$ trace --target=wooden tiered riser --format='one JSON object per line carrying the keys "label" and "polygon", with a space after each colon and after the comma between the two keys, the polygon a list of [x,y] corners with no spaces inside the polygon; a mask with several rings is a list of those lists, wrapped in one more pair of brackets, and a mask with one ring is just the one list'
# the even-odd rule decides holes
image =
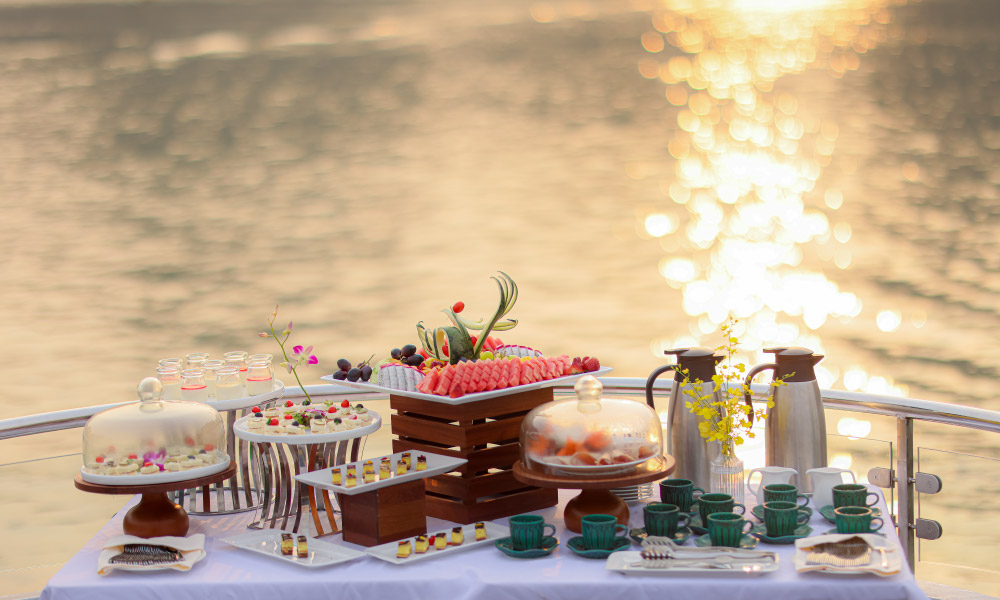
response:
{"label": "wooden tiered riser", "polygon": [[519,458],[519,436],[522,419],[532,409],[553,399],[552,388],[510,394],[495,398],[456,405],[390,395],[390,407],[397,412],[392,416],[393,451],[427,452],[467,459],[467,463],[454,472],[425,479],[427,512],[429,516],[466,524],[528,512],[556,505],[558,490],[527,486],[513,478],[512,467]]}

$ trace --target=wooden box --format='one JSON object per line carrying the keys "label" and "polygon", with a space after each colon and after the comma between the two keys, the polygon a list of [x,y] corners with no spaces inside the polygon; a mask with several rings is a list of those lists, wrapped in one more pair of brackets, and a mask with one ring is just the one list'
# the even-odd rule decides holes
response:
{"label": "wooden box", "polygon": [[426,522],[424,479],[418,479],[411,481],[376,489],[370,492],[351,495],[339,493],[338,500],[342,511],[343,537],[344,541],[369,547],[427,533]]}
{"label": "wooden box", "polygon": [[459,523],[466,524],[528,512],[556,505],[558,500],[558,490],[539,488],[523,484],[513,477],[512,467],[519,458],[519,442],[520,426],[524,416],[532,409],[553,399],[553,388],[544,388],[456,405],[411,398],[390,394],[390,406],[395,412],[392,417],[393,451],[427,452],[468,459],[467,463],[454,472],[425,479],[427,515]]}

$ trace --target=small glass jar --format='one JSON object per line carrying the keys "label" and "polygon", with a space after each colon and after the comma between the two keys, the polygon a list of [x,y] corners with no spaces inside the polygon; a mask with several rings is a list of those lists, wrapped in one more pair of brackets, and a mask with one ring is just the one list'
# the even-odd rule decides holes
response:
{"label": "small glass jar", "polygon": [[183,369],[183,359],[174,357],[176,358],[163,358],[158,361],[158,367],[174,367],[179,370]]}
{"label": "small glass jar", "polygon": [[182,378],[180,369],[175,366],[167,366],[159,366],[156,371],[156,375],[162,386],[162,400],[181,400],[181,392]]}
{"label": "small glass jar", "polygon": [[209,357],[209,353],[190,353],[185,356],[186,365],[188,369],[201,369]]}
{"label": "small glass jar", "polygon": [[237,367],[231,366],[226,366],[218,369],[217,373],[216,388],[216,401],[239,399],[244,396],[242,383],[241,383]]}
{"label": "small glass jar", "polygon": [[204,378],[204,371],[201,369],[189,369],[181,372],[182,379],[181,390],[181,399],[186,401],[201,402],[207,402],[208,398],[208,394],[207,385]]}
{"label": "small glass jar", "polygon": [[272,391],[273,387],[273,372],[269,362],[261,360],[259,361],[252,361],[248,363],[247,378],[247,396],[254,396],[268,393]]}
{"label": "small glass jar", "polygon": [[231,351],[225,353],[224,356],[227,366],[236,367],[238,371],[240,379],[242,385],[246,386],[246,376],[247,364],[246,364],[248,353],[244,351]]}
{"label": "small glass jar", "polygon": [[273,360],[273,354],[260,353],[262,354],[256,354],[250,355],[247,359],[248,367],[249,369],[249,363],[254,362],[258,362],[263,361],[270,365]]}
{"label": "small glass jar", "polygon": [[214,399],[216,392],[216,383],[218,370],[226,366],[226,362],[223,360],[206,360],[202,367],[205,373],[205,380],[208,390],[209,399]]}

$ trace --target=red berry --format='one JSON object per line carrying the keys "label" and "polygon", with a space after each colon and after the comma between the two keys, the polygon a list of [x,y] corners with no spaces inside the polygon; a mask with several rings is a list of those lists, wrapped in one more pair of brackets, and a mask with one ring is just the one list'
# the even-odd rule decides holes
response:
{"label": "red berry", "polygon": [[189,436],[185,438],[185,444],[191,446],[195,443],[193,438]]}
{"label": "red berry", "polygon": [[214,445],[212,444],[205,444],[204,449],[208,452],[213,451],[214,449]]}
{"label": "red berry", "polygon": [[258,406],[254,406],[252,409],[253,414],[254,413],[258,413],[262,411],[261,410]]}
{"label": "red berry", "polygon": [[279,423],[277,418],[271,418],[269,424],[269,425],[274,426],[278,425],[278,423]]}
{"label": "red berry", "polygon": [[153,463],[149,462],[145,462],[144,465],[144,467],[152,466]]}
{"label": "red berry", "polygon": [[346,408],[350,407],[350,401],[346,399],[342,401],[341,406],[341,407]]}
{"label": "red berry", "polygon": [[129,454],[128,457],[130,459],[137,459],[137,455],[133,453],[134,454]]}
{"label": "red berry", "polygon": [[460,313],[464,310],[465,306],[464,302],[458,301],[460,302],[457,302],[453,305],[452,310],[456,313]]}
{"label": "red berry", "polygon": [[337,408],[333,406],[332,406],[326,411],[329,413],[335,413],[337,410]]}
{"label": "red berry", "polygon": [[95,458],[95,462],[99,463],[103,463],[105,460],[103,456],[99,456]]}
{"label": "red berry", "polygon": [[283,419],[290,420],[292,419],[292,415],[290,414],[285,414]]}
{"label": "red berry", "polygon": [[286,407],[290,407],[294,406],[294,402],[290,400],[287,400],[285,404]]}

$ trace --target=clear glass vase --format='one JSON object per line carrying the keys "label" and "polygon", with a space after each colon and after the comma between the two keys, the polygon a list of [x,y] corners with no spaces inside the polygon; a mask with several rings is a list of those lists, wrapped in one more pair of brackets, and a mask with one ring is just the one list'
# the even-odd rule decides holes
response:
{"label": "clear glass vase", "polygon": [[733,443],[723,444],[722,450],[719,455],[712,459],[710,467],[710,491],[725,493],[733,496],[735,502],[744,503],[744,463],[735,453]]}

